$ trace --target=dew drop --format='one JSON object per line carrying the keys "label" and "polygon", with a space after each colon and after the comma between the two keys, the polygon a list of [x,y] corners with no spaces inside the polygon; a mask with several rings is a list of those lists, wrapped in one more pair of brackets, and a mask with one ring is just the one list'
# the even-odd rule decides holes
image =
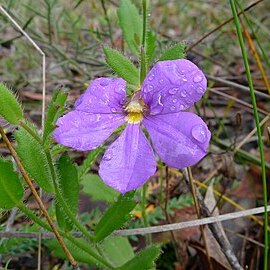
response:
{"label": "dew drop", "polygon": [[179,89],[175,87],[169,90],[169,94],[173,94],[172,95],[177,93],[177,92]]}
{"label": "dew drop", "polygon": [[112,113],[113,112],[117,112],[117,109],[113,107],[114,108],[111,108]]}
{"label": "dew drop", "polygon": [[115,93],[119,94],[123,94],[124,91],[125,93],[125,89],[122,87],[118,88],[117,86],[114,90]]}
{"label": "dew drop", "polygon": [[141,90],[145,93],[148,93],[152,91],[154,89],[153,85],[149,84],[148,84]]}
{"label": "dew drop", "polygon": [[196,91],[198,94],[202,94],[204,91],[205,90],[201,87],[198,87],[196,90]]}
{"label": "dew drop", "polygon": [[177,103],[178,99],[177,100],[177,96],[173,95],[175,96],[171,96],[173,97],[171,99],[172,103]]}
{"label": "dew drop", "polygon": [[171,106],[170,108],[170,112],[171,110],[172,112],[176,110],[176,107],[175,106]]}
{"label": "dew drop", "polygon": [[164,82],[163,78],[162,80],[161,78],[159,81],[160,84],[163,84]]}
{"label": "dew drop", "polygon": [[207,133],[206,129],[204,125],[198,124],[200,125],[195,125],[192,129],[191,131],[192,137],[196,140],[201,143],[204,143],[207,139]]}
{"label": "dew drop", "polygon": [[187,78],[184,77],[182,78],[183,82],[187,82],[188,81]]}
{"label": "dew drop", "polygon": [[106,161],[110,161],[112,158],[112,154],[110,153],[106,153],[104,157],[102,158]]}
{"label": "dew drop", "polygon": [[196,84],[197,83],[201,82],[203,79],[202,75],[198,74],[193,78],[193,80]]}
{"label": "dew drop", "polygon": [[184,105],[182,103],[179,108],[180,110],[184,110]]}
{"label": "dew drop", "polygon": [[104,87],[105,86],[109,85],[110,81],[111,80],[101,80],[100,83],[100,85]]}
{"label": "dew drop", "polygon": [[153,80],[155,76],[154,73],[152,73],[148,76],[148,80],[151,81]]}
{"label": "dew drop", "polygon": [[186,91],[184,90],[180,93],[181,97],[185,98],[187,95]]}

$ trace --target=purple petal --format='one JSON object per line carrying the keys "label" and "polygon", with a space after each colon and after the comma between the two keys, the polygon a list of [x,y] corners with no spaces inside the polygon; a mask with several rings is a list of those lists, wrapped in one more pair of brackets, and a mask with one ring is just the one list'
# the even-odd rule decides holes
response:
{"label": "purple petal", "polygon": [[75,102],[75,106],[76,110],[82,111],[90,113],[109,113],[122,112],[126,99],[126,83],[123,79],[119,78],[99,78],[92,81],[84,94],[80,96],[78,100]]}
{"label": "purple petal", "polygon": [[156,163],[154,154],[152,149],[141,129],[139,124],[129,124],[118,139],[111,145],[105,153],[100,165],[99,174],[105,183],[122,193],[135,189],[143,185],[148,179],[151,176],[156,172]]}
{"label": "purple petal", "polygon": [[149,106],[151,115],[174,113],[184,110],[190,107],[202,97],[207,87],[207,81],[202,71],[194,64],[188,60],[182,59],[177,60],[163,61],[157,63],[151,70],[144,81],[141,92],[142,97],[145,103]]}
{"label": "purple petal", "polygon": [[58,119],[57,124],[56,122],[57,127],[54,132],[54,137],[57,142],[63,145],[79,150],[84,151],[94,149],[104,142],[108,138],[112,132],[125,122],[125,116],[120,114],[93,114],[75,110],[69,113]]}
{"label": "purple petal", "polygon": [[206,154],[211,134],[203,120],[195,114],[187,112],[179,112],[174,114],[161,115],[151,116],[143,120],[143,123],[147,130],[151,138],[154,147],[157,153],[160,157],[168,166],[181,169],[182,168],[190,166],[196,163],[203,158]]}

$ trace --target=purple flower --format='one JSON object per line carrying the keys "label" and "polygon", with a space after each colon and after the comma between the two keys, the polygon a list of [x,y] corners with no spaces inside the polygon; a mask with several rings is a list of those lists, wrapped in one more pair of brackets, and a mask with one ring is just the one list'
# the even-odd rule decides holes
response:
{"label": "purple flower", "polygon": [[[158,62],[151,70],[145,79],[141,88],[128,101],[126,95],[126,82],[120,78],[100,78],[92,81],[86,92],[76,101],[74,110],[59,118],[54,136],[58,143],[82,151],[94,149],[101,145],[121,124],[127,124],[119,138],[114,141],[106,151],[99,168],[99,174],[105,183],[122,193],[135,189],[143,185],[156,171],[156,159],[152,147],[158,155],[168,166],[180,169],[194,164],[205,156],[208,147],[211,134],[203,120],[195,114],[188,112],[183,112],[201,98],[207,88],[207,81],[201,70],[193,63],[184,59]],[[151,141],[150,145],[143,131],[143,126],[148,133]]]}

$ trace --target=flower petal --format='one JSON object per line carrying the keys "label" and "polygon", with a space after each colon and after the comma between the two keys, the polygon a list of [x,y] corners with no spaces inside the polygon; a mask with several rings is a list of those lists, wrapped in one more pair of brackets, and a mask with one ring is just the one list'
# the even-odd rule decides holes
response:
{"label": "flower petal", "polygon": [[211,134],[203,120],[195,114],[187,112],[179,112],[172,114],[151,116],[143,120],[143,124],[146,128],[151,138],[155,150],[160,157],[168,166],[181,169],[182,168],[190,166],[196,163],[206,155],[207,150]]}
{"label": "flower petal", "polygon": [[122,112],[124,104],[126,100],[126,83],[123,79],[119,78],[99,78],[92,81],[85,93],[75,102],[75,106],[76,110],[82,111],[90,113],[109,113]]}
{"label": "flower petal", "polygon": [[202,71],[194,64],[188,60],[184,59],[162,61],[157,63],[151,70],[144,81],[141,92],[142,98],[147,105],[149,106],[151,115],[173,113],[185,110],[190,107],[202,97],[207,87],[207,81]]}
{"label": "flower petal", "polygon": [[71,147],[78,150],[84,151],[94,149],[101,144],[109,137],[112,132],[125,122],[125,115],[115,114],[93,114],[75,110],[70,112],[62,117],[58,119],[57,124],[56,122],[57,127],[54,132],[54,137],[57,142],[63,145]]}
{"label": "flower petal", "polygon": [[120,136],[107,150],[101,162],[99,170],[99,174],[105,183],[122,193],[135,189],[143,185],[147,180],[151,176],[156,172],[156,163],[154,154],[152,149],[141,129],[139,124],[129,124]]}

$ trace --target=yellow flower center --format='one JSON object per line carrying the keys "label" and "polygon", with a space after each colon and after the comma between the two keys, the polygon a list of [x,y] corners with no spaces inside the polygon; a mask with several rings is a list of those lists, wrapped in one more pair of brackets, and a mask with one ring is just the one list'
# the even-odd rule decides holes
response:
{"label": "yellow flower center", "polygon": [[143,117],[143,104],[139,104],[141,103],[138,101],[131,101],[128,105],[125,110],[129,113],[128,114],[126,117],[127,122],[133,124],[140,123],[142,121]]}

